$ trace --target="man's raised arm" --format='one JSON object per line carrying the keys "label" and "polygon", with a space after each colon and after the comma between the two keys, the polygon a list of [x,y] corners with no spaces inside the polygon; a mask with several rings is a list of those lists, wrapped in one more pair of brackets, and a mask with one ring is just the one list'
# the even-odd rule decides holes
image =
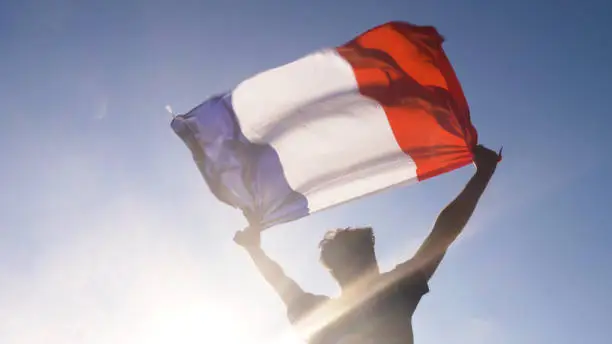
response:
{"label": "man's raised arm", "polygon": [[261,247],[260,242],[260,238],[261,232],[257,229],[247,229],[236,234],[234,241],[245,249],[248,253],[260,272],[266,280],[276,291],[286,305],[289,306],[298,298],[302,296],[305,292],[292,279],[286,276],[281,266],[268,257]]}
{"label": "man's raised arm", "polygon": [[479,200],[495,171],[499,158],[497,153],[482,146],[476,146],[474,153],[474,161],[477,171],[467,184],[461,193],[440,213],[430,234],[423,243],[411,261],[411,266],[421,271],[425,276],[426,280],[429,280],[439,265],[448,248],[455,240],[462,231],[473,213]]}

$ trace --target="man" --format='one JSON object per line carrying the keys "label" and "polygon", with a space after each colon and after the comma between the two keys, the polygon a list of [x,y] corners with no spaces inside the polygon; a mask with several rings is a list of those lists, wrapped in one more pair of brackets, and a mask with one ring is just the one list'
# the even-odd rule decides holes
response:
{"label": "man", "polygon": [[321,244],[321,261],[341,287],[342,292],[340,298],[334,299],[305,292],[292,280],[286,276],[280,266],[267,257],[260,246],[260,232],[255,229],[236,233],[235,241],[246,249],[264,277],[275,289],[286,305],[289,319],[310,344],[358,343],[363,344],[412,344],[413,340],[411,319],[422,296],[429,292],[428,282],[438,267],[447,250],[464,228],[495,171],[499,158],[498,153],[478,145],[473,153],[476,172],[459,195],[439,215],[431,232],[412,258],[386,273],[379,272],[374,249],[374,236],[371,228],[341,229],[327,233]]}

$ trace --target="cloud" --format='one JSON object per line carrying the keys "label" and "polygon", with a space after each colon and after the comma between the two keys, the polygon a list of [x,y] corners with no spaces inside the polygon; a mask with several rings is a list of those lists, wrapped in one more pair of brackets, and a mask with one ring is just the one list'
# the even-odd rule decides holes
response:
{"label": "cloud", "polygon": [[484,344],[499,343],[504,336],[501,327],[493,321],[481,318],[474,317],[467,320],[462,327],[458,329],[457,337],[457,343]]}
{"label": "cloud", "polygon": [[[415,341],[419,343],[428,344],[444,343],[451,344],[469,344],[512,343],[512,339],[501,324],[493,319],[479,316],[470,316],[469,314],[461,318],[447,318],[444,316],[437,315],[432,319],[438,319],[434,321],[438,326],[431,322],[420,323],[421,327],[415,328]],[[439,322],[440,318],[444,321]]]}
{"label": "cloud", "polygon": [[94,117],[95,119],[100,120],[106,118],[108,114],[108,104],[109,106],[108,99],[105,97],[101,97],[100,101],[97,103],[96,108],[94,112]]}

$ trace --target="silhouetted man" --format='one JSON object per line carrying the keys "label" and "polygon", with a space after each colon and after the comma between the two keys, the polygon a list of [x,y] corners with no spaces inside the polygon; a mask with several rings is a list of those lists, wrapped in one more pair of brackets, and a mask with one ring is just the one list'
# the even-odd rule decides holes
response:
{"label": "silhouetted man", "polygon": [[275,289],[286,305],[289,320],[310,344],[413,344],[412,316],[421,298],[429,291],[428,282],[436,270],[449,247],[465,227],[496,168],[499,158],[495,152],[479,145],[473,154],[477,171],[460,194],[439,215],[431,232],[412,258],[386,273],[380,273],[374,250],[374,235],[371,228],[356,228],[340,229],[328,232],[320,245],[321,261],[341,287],[341,296],[335,299],[305,292],[293,280],[286,276],[280,266],[270,259],[260,247],[260,232],[255,229],[236,233],[235,241],[246,249],[264,277]]}

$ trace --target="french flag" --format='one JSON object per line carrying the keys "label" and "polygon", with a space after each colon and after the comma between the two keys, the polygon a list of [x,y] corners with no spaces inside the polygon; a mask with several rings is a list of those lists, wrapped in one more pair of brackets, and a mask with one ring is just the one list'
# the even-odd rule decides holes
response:
{"label": "french flag", "polygon": [[187,146],[210,189],[219,200],[242,210],[251,227],[264,229],[395,186],[411,184],[457,169],[472,162],[472,149],[477,143],[477,133],[470,120],[469,109],[459,82],[442,48],[443,39],[433,27],[416,26],[405,22],[391,22],[373,28],[338,48],[320,50],[290,63],[258,74],[242,82],[230,92],[212,97],[186,114],[175,116],[170,125]]}

